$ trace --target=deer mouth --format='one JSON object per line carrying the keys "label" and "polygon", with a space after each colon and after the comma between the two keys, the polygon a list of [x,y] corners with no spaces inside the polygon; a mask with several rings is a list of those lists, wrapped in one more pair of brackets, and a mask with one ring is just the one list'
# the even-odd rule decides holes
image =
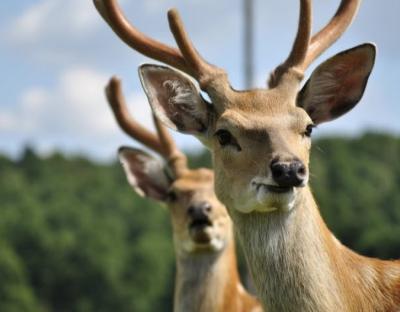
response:
{"label": "deer mouth", "polygon": [[209,234],[208,228],[212,226],[212,222],[206,217],[204,218],[199,218],[192,221],[189,226],[189,232],[191,237],[195,243],[200,244],[206,244],[210,243],[211,239],[210,232]]}
{"label": "deer mouth", "polygon": [[261,184],[257,184],[257,188],[256,186],[257,192],[262,188],[265,188],[268,192],[272,193],[276,193],[279,194],[291,192],[293,189],[293,187],[287,186],[283,186],[271,185],[260,183]]}
{"label": "deer mouth", "polygon": [[265,187],[269,192],[276,193],[286,193],[291,191],[292,189],[292,187],[277,186],[271,185],[265,185]]}

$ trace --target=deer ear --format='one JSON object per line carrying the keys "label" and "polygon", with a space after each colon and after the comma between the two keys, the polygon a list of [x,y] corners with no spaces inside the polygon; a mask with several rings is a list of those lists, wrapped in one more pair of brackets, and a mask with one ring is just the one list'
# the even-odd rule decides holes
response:
{"label": "deer ear", "polygon": [[159,201],[163,201],[166,199],[169,187],[170,187],[171,181],[166,173],[163,162],[140,150],[126,147],[121,147],[118,152],[119,159],[122,165],[129,183],[137,194],[149,197]]}
{"label": "deer ear", "polygon": [[168,67],[148,64],[145,64],[139,67],[139,73],[140,79],[153,111],[160,120],[167,126],[175,130],[185,133],[200,135],[207,130],[210,117],[209,115],[211,111],[210,106],[201,96],[199,90],[189,77],[182,73]]}
{"label": "deer ear", "polygon": [[307,82],[298,95],[297,101],[297,105],[304,108],[316,125],[317,124],[332,120],[350,111],[360,100],[363,94],[370,74],[373,68],[375,59],[376,49],[374,45],[367,43],[339,53],[327,60],[316,68]]}

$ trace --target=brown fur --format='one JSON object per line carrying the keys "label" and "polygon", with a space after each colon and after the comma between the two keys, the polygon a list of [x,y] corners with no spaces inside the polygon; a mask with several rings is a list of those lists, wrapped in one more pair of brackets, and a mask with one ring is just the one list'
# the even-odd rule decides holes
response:
{"label": "brown fur", "polygon": [[[213,171],[206,169],[200,169],[194,170],[186,169],[169,185],[159,182],[164,181],[162,167],[156,165],[154,158],[137,150],[125,148],[119,154],[129,181],[138,193],[143,193],[149,196],[174,192],[174,200],[165,200],[171,216],[177,269],[174,299],[174,312],[181,312],[220,312],[224,311],[241,312],[262,312],[261,305],[255,298],[245,291],[240,281],[237,267],[234,238],[231,221],[224,206],[217,200],[213,188],[214,180]],[[192,219],[187,209],[194,204],[208,202],[212,208],[207,217],[213,223],[205,230],[209,239],[208,243],[198,243],[190,230]],[[159,192],[155,193],[150,190],[156,186]],[[147,189],[147,193],[142,191]],[[160,196],[155,198],[160,200]]]}
{"label": "brown fur", "polygon": [[[292,50],[287,59],[273,74],[270,81],[271,90],[252,90],[239,93],[230,87],[226,73],[203,60],[189,40],[176,10],[170,10],[168,16],[171,30],[179,46],[179,50],[164,45],[140,33],[125,20],[119,9],[115,1],[95,1],[95,5],[105,20],[126,43],[143,54],[181,70],[193,76],[212,101],[212,110],[199,96],[195,86],[183,75],[161,66],[145,65],[140,68],[141,79],[154,113],[168,126],[183,132],[194,134],[212,149],[216,176],[215,188],[219,199],[228,207],[242,242],[263,305],[272,311],[399,311],[400,263],[370,259],[355,254],[344,247],[337,241],[324,224],[308,187],[294,189],[283,196],[275,194],[268,186],[275,186],[269,169],[272,159],[280,158],[287,162],[295,159],[302,162],[308,170],[310,142],[304,135],[306,127],[333,119],[352,109],[361,98],[374,63],[376,49],[370,44],[365,44],[338,54],[318,67],[300,92],[299,87],[304,72],[311,62],[338,39],[350,24],[357,11],[360,1],[342,1],[334,18],[319,32],[311,38],[311,0],[300,1],[300,19],[299,28]],[[232,136],[229,144],[223,144],[218,134],[220,130]]]}
{"label": "brown fur", "polygon": [[[227,311],[241,312],[250,311],[261,311],[261,306],[259,302],[243,289],[238,276],[233,234],[231,221],[224,206],[218,201],[213,190],[214,180],[213,172],[208,169],[202,169],[192,170],[187,167],[187,159],[179,150],[165,127],[161,125],[158,119],[154,117],[154,121],[157,131],[157,135],[150,132],[129,115],[127,109],[119,80],[114,77],[110,81],[106,89],[106,94],[117,121],[124,131],[138,141],[143,143],[161,155],[166,161],[161,160],[141,150],[127,147],[121,147],[118,152],[120,161],[129,182],[134,191],[141,195],[166,203],[169,209],[172,223],[177,269],[174,302],[174,311],[212,312]],[[181,92],[186,90],[178,86],[179,91],[175,100],[179,102],[183,101]]]}
{"label": "brown fur", "polygon": [[[175,311],[224,311],[241,312],[262,311],[260,304],[255,298],[245,291],[240,281],[238,273],[232,224],[224,206],[217,200],[213,191],[213,172],[204,168],[197,170],[189,170],[182,176],[174,182],[171,188],[177,193],[180,200],[173,204],[169,204],[172,219],[177,259],[177,270],[175,296]],[[187,234],[187,220],[185,208],[191,201],[207,199],[213,206],[211,218],[214,223],[219,223],[221,228],[217,234],[225,239],[225,245],[222,250],[215,251],[209,249],[203,250],[196,248],[190,253],[181,250],[181,242],[188,239]]]}
{"label": "brown fur", "polygon": [[[185,120],[185,127],[178,130],[188,133],[195,133],[212,151],[215,175],[215,190],[218,197],[228,208],[243,248],[254,281],[258,296],[267,311],[393,311],[400,310],[399,292],[400,286],[400,263],[396,261],[383,261],[360,256],[343,246],[328,229],[320,216],[318,208],[308,187],[303,185],[283,194],[266,191],[262,185],[274,185],[270,164],[275,159],[289,162],[293,160],[300,161],[308,169],[311,140],[305,134],[308,126],[331,120],[348,111],[360,100],[374,63],[375,49],[373,45],[365,44],[338,54],[325,62],[317,68],[304,88],[299,92],[299,84],[302,78],[297,71],[289,71],[283,75],[278,85],[271,89],[259,89],[244,91],[234,91],[224,79],[209,80],[206,89],[214,108],[205,113],[203,106],[197,105],[196,93],[191,93],[190,102],[184,104],[191,108],[184,111],[177,108],[167,112],[171,91],[159,86],[152,89],[154,77],[161,81],[165,77],[179,85],[180,80],[187,82],[187,78],[181,74],[160,66],[148,65],[141,66],[142,81],[154,111],[173,124],[176,117]],[[193,121],[195,116],[208,116],[200,122],[207,125],[206,131],[197,131],[198,120]],[[218,134],[221,129],[232,137],[228,143],[222,144]]]}
{"label": "brown fur", "polygon": [[253,213],[244,215],[234,210],[230,211],[243,246],[259,297],[268,311],[400,311],[400,261],[385,261],[364,257],[353,252],[339,242],[327,228],[320,215],[309,190],[305,189],[302,192],[302,199],[289,215],[278,211],[267,214],[261,214]]}

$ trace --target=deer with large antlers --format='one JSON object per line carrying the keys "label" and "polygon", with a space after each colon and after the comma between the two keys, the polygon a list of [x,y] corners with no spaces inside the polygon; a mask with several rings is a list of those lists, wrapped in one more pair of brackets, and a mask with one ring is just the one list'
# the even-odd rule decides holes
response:
{"label": "deer with large antlers", "polygon": [[[267,311],[400,311],[400,262],[372,259],[358,255],[341,244],[329,230],[322,219],[308,184],[309,170],[310,137],[314,126],[334,119],[351,110],[361,98],[374,64],[376,46],[366,43],[337,54],[317,67],[301,89],[301,83],[306,68],[344,33],[358,10],[360,0],[342,0],[333,18],[315,35],[311,37],[311,0],[300,0],[300,15],[298,31],[291,51],[286,60],[273,71],[269,80],[269,88],[237,91],[230,86],[226,73],[221,69],[204,61],[189,40],[177,11],[168,11],[169,24],[179,49],[169,47],[142,34],[126,20],[115,0],[95,0],[97,9],[119,37],[130,46],[141,53],[171,66],[176,69],[155,65],[140,66],[140,76],[154,113],[170,128],[197,136],[212,152],[215,175],[215,188],[217,196],[228,208],[246,256],[258,295]],[[196,84],[176,68],[194,78],[210,99],[210,104],[202,97]]]}
{"label": "deer with large antlers", "polygon": [[231,221],[223,204],[218,201],[213,189],[213,171],[203,168],[195,170],[188,169],[186,156],[179,150],[165,127],[154,117],[157,135],[148,130],[129,115],[120,82],[117,78],[112,78],[106,89],[107,98],[118,124],[127,134],[154,151],[164,158],[164,162],[139,149],[123,147],[119,151],[119,157],[127,177],[128,181],[136,193],[166,204],[171,216],[177,268],[174,304],[174,311],[179,312],[216,312],[221,311],[244,312],[263,312],[260,303],[252,296],[246,292],[240,282],[237,267],[234,238]]}

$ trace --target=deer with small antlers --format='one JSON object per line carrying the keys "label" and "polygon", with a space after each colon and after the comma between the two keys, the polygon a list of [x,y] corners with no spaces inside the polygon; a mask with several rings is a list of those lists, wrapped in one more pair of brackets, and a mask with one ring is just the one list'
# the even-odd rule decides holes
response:
{"label": "deer with small antlers", "polygon": [[[230,86],[226,73],[221,69],[206,62],[198,53],[189,39],[176,10],[168,11],[169,24],[179,49],[167,46],[141,33],[126,20],[115,0],[95,0],[97,9],[119,37],[132,48],[149,57],[169,65],[173,68],[156,65],[142,65],[139,70],[143,86],[154,112],[166,126],[184,133],[195,135],[211,150],[214,164],[216,195],[227,207],[239,237],[259,296],[265,309],[271,311],[400,311],[400,262],[374,259],[359,255],[342,245],[324,223],[308,184],[309,170],[310,137],[314,126],[332,120],[350,111],[361,99],[375,61],[375,45],[367,43],[339,53],[320,64],[301,88],[301,81],[308,66],[343,34],[356,14],[360,4],[360,0],[342,0],[335,15],[319,32],[311,36],[312,0],[300,0],[300,12],[299,25],[292,49],[285,61],[274,70],[269,79],[269,88],[237,91]],[[198,86],[209,96],[211,104],[201,96]],[[197,84],[180,72],[184,72],[196,80]]]}
{"label": "deer with small antlers", "polygon": [[213,171],[203,168],[194,170],[188,169],[186,157],[177,147],[165,127],[154,116],[154,122],[158,136],[142,126],[129,115],[120,82],[117,78],[112,78],[106,88],[106,95],[115,117],[121,128],[130,136],[162,156],[164,162],[139,149],[123,147],[119,151],[119,158],[121,162],[129,183],[136,193],[166,204],[171,216],[177,269],[174,304],[174,312],[202,311],[206,312],[221,311],[244,312],[263,312],[260,303],[252,296],[246,292],[240,282],[237,267],[234,238],[231,221],[224,206],[217,199],[213,189]]}

